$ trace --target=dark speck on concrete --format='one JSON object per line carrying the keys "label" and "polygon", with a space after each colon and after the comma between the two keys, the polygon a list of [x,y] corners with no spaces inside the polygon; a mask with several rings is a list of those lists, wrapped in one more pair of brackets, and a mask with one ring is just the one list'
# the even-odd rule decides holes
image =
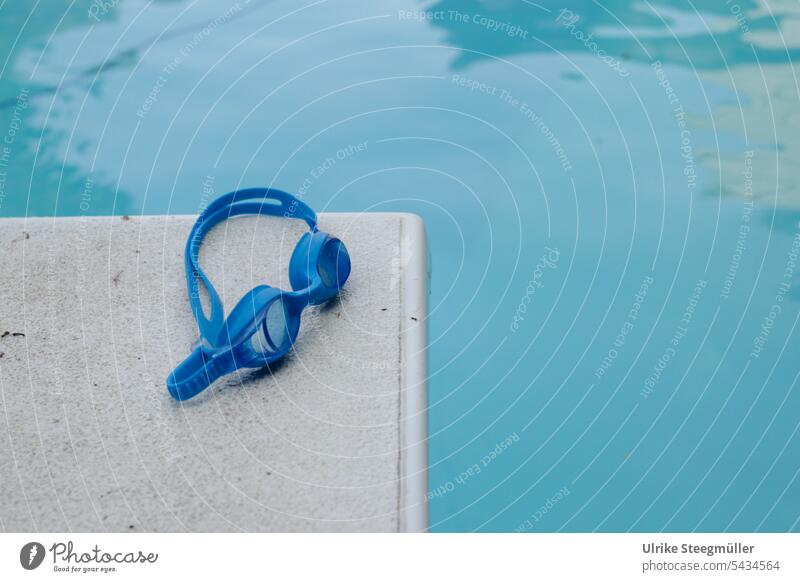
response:
{"label": "dark speck on concrete", "polygon": [[13,337],[26,337],[24,333],[19,332],[15,332],[10,335]]}
{"label": "dark speck on concrete", "polygon": [[0,339],[4,338],[10,335],[10,333],[9,331],[5,331],[1,336],[0,334]]}
{"label": "dark speck on concrete", "polygon": [[130,216],[126,215],[124,215],[120,218],[124,221],[128,221],[130,220]]}
{"label": "dark speck on concrete", "polygon": [[5,355],[5,353],[4,352],[0,352],[0,359],[2,359]]}
{"label": "dark speck on concrete", "polygon": [[134,525],[129,525],[129,529],[134,529]]}
{"label": "dark speck on concrete", "polygon": [[418,321],[418,318],[413,316],[411,316],[411,319],[414,321]]}
{"label": "dark speck on concrete", "polygon": [[385,312],[385,310],[386,312],[388,308],[381,308],[381,311]]}

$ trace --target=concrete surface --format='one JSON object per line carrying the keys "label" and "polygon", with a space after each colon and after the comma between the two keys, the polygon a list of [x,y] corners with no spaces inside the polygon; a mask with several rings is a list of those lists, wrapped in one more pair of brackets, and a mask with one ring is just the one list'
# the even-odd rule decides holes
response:
{"label": "concrete surface", "polygon": [[[196,399],[180,404],[169,398],[164,382],[171,369],[188,354],[197,333],[186,296],[182,259],[186,236],[195,217],[48,218],[0,220],[0,526],[6,531],[410,531],[426,528],[425,320],[427,287],[424,230],[418,217],[402,214],[329,214],[320,216],[320,227],[346,241],[354,269],[339,302],[307,311],[295,351],[277,369],[224,377]],[[211,232],[200,259],[229,309],[247,290],[262,282],[288,288],[288,260],[304,224],[262,216],[230,220]]]}

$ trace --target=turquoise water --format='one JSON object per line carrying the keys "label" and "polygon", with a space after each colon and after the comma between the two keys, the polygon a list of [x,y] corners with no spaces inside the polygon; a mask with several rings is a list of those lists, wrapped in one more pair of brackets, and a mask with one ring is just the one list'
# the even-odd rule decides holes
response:
{"label": "turquoise water", "polygon": [[588,2],[569,7],[551,1],[313,2],[264,1],[207,3],[94,0],[68,3],[10,2],[0,3],[0,140],[0,216],[195,213],[211,196],[244,185],[272,185],[300,193],[319,211],[415,211],[426,220],[432,259],[430,330],[430,526],[437,531],[800,531],[800,404],[797,347],[800,204],[800,87],[791,64],[799,52],[800,7],[788,2]]}

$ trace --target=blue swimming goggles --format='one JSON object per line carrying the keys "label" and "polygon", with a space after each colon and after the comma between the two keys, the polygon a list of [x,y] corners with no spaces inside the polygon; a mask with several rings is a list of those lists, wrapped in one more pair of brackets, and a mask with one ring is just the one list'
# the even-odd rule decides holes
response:
{"label": "blue swimming goggles", "polygon": [[[351,268],[349,255],[342,241],[317,229],[315,212],[303,202],[283,191],[266,188],[255,188],[234,191],[218,198],[201,213],[189,234],[185,254],[185,265],[190,304],[200,332],[200,337],[193,352],[168,377],[167,386],[171,395],[178,401],[194,397],[220,377],[242,368],[260,368],[279,360],[290,350],[298,334],[302,312],[307,306],[320,304],[335,297],[348,278]],[[258,286],[245,295],[225,320],[223,305],[211,282],[199,266],[198,256],[203,237],[217,224],[233,216],[257,214],[303,219],[311,229],[297,243],[289,264],[289,277],[293,291],[289,292],[265,285]],[[206,318],[200,299],[200,284],[207,290],[211,309],[210,318]]]}

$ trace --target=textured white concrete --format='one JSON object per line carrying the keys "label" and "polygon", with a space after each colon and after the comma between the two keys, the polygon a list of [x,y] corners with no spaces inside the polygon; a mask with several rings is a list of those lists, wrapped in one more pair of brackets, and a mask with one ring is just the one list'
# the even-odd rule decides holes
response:
{"label": "textured white concrete", "polygon": [[[271,372],[259,371],[223,378],[196,399],[180,404],[170,398],[163,383],[170,370],[188,353],[197,333],[186,297],[182,258],[186,236],[195,217],[13,219],[0,221],[0,417],[0,528],[8,531],[402,531],[423,529],[426,525],[425,320],[427,290],[424,231],[418,217],[403,214],[321,215],[320,227],[344,239],[353,259],[353,272],[339,301],[306,312],[297,346],[286,362]],[[230,220],[211,232],[200,257],[228,309],[251,287],[264,282],[288,288],[287,262],[304,225],[296,221],[250,217]]]}

